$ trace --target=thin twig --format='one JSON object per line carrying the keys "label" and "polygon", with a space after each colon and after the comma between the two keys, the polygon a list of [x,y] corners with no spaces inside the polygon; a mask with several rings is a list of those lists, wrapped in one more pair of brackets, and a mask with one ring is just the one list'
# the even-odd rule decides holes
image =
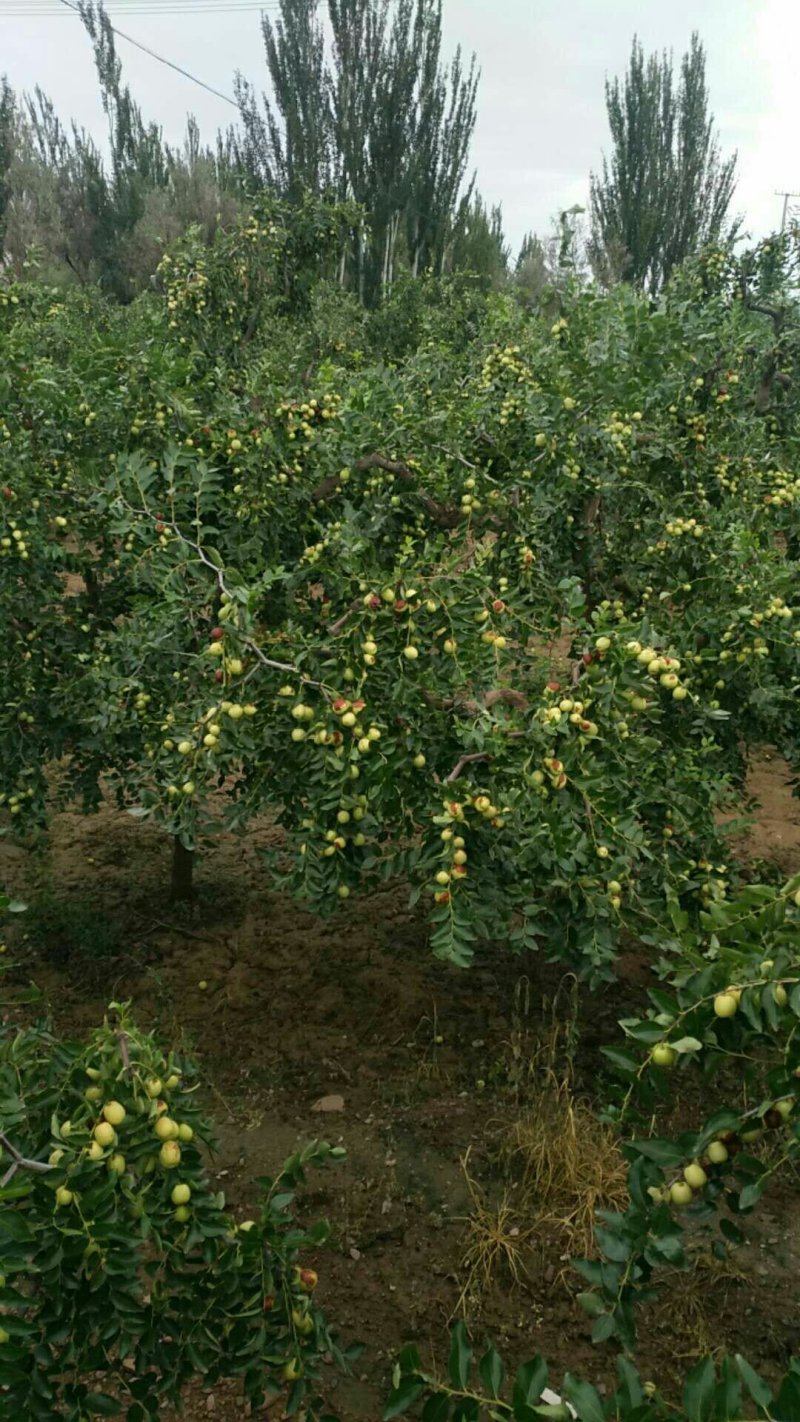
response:
{"label": "thin twig", "polygon": [[[177,538],[194,552],[202,564],[213,572],[220,593],[232,600],[232,596],[226,586],[224,578],[224,571],[208,558],[200,543],[188,537],[181,529],[175,521],[160,517],[158,522],[169,528]],[[297,666],[291,663],[281,662],[267,657],[255,641],[245,636],[243,643],[252,653],[262,665],[272,670],[287,672],[298,676],[305,685],[325,690],[325,684],[304,675]],[[151,511],[138,509],[131,511],[147,518],[153,517]]]}
{"label": "thin twig", "polygon": [[[413,469],[403,461],[393,460],[379,453],[374,453],[362,457],[355,461],[354,467],[357,472],[364,473],[376,468],[392,475],[404,484],[413,484],[418,477]],[[429,495],[418,489],[416,491],[420,501],[440,527],[447,529],[454,528],[460,523],[462,516],[461,510],[452,505],[441,505]],[[318,503],[341,489],[341,476],[335,475],[327,478],[311,494],[312,503]]]}
{"label": "thin twig", "polygon": [[493,756],[487,752],[468,754],[461,757],[454,768],[446,778],[444,783],[447,784],[453,782],[458,779],[462,771],[467,764],[481,762],[489,762],[493,760]]}
{"label": "thin twig", "polygon": [[13,1157],[12,1163],[0,1181],[0,1188],[4,1188],[14,1176],[18,1169],[27,1169],[37,1173],[48,1173],[53,1167],[48,1163],[30,1160],[22,1156],[4,1133],[0,1132],[0,1141]]}
{"label": "thin twig", "polygon": [[330,634],[335,635],[342,629],[354,611],[356,611],[361,605],[360,601],[356,600],[338,620],[328,629]]}
{"label": "thin twig", "polygon": [[322,689],[325,684],[307,677],[294,664],[279,662],[264,655],[257,643],[249,638],[243,638],[243,644],[254,654],[261,664],[271,669],[292,673],[300,678],[301,682],[306,685]]}
{"label": "thin twig", "polygon": [[214,935],[202,935],[191,931],[175,923],[169,923],[158,920],[150,920],[150,930],[161,929],[170,932],[174,932],[180,936],[204,943],[215,943],[219,941]]}

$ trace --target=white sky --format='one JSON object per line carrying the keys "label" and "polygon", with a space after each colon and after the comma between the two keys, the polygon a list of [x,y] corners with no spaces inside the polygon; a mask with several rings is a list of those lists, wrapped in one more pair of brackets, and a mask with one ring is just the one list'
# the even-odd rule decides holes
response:
{"label": "white sky", "polygon": [[[647,50],[666,47],[682,54],[696,26],[706,46],[711,101],[724,151],[739,150],[739,184],[734,204],[755,236],[778,226],[782,206],[775,189],[800,189],[800,86],[797,67],[800,50],[800,0],[541,0],[444,0],[446,43],[477,54],[482,73],[474,157],[480,189],[488,203],[502,202],[507,232],[515,248],[527,229],[547,233],[554,213],[588,197],[588,172],[598,166],[608,136],[604,105],[604,78],[624,70],[635,31]],[[257,10],[238,10],[236,0],[181,0],[107,0],[113,23],[222,91],[232,93],[233,73],[238,68],[261,89],[266,81]],[[74,118],[102,140],[104,128],[89,43],[78,18],[52,0],[0,0],[0,66],[16,89],[31,89],[36,82],[49,94],[62,118]],[[236,116],[229,106],[120,40],[124,72],[147,118],[159,122],[170,142],[180,139],[189,110],[197,116],[206,139]]]}

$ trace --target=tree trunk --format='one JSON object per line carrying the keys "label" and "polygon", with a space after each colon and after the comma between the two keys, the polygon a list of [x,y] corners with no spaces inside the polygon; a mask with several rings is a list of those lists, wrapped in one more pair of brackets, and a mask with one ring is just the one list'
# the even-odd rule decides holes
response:
{"label": "tree trunk", "polygon": [[194,852],[186,848],[177,835],[173,840],[173,849],[171,887],[171,901],[176,902],[187,902],[193,899],[193,880]]}
{"label": "tree trunk", "polygon": [[99,588],[99,583],[94,568],[88,565],[84,571],[84,580],[86,588],[88,604],[92,612],[97,613],[100,605]]}

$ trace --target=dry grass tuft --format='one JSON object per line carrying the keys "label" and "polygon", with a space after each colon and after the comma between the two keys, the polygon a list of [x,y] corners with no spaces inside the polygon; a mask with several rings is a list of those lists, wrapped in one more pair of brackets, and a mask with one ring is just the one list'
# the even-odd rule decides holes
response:
{"label": "dry grass tuft", "polygon": [[469,1151],[461,1162],[471,1201],[463,1266],[466,1278],[456,1311],[462,1311],[497,1279],[517,1286],[528,1274],[524,1263],[534,1241],[546,1248],[550,1259],[560,1262],[559,1279],[569,1272],[568,1259],[592,1254],[597,1209],[623,1209],[627,1206],[626,1167],[614,1130],[598,1121],[588,1103],[575,1094],[573,1060],[577,1039],[577,982],[570,976],[544,1011],[533,1014],[531,985],[525,977],[517,982],[505,1077],[515,1103],[513,1120],[496,1121],[490,1131],[500,1141],[495,1153],[503,1174],[502,1193],[493,1198],[469,1173]]}
{"label": "dry grass tuft", "polygon": [[689,1268],[666,1277],[660,1287],[659,1297],[654,1307],[656,1326],[670,1331],[672,1359],[683,1366],[707,1355],[717,1358],[725,1352],[725,1341],[720,1335],[720,1309],[727,1304],[730,1287],[739,1288],[748,1278],[730,1257],[722,1261],[706,1250],[701,1250],[695,1256]]}
{"label": "dry grass tuft", "polygon": [[517,1213],[511,1205],[507,1189],[496,1205],[490,1204],[486,1192],[469,1173],[469,1149],[460,1161],[473,1207],[467,1219],[466,1246],[462,1264],[466,1277],[455,1312],[460,1313],[485,1290],[489,1288],[496,1277],[504,1277],[517,1286],[526,1272],[523,1260],[523,1252],[533,1233],[532,1229],[519,1226]]}
{"label": "dry grass tuft", "polygon": [[[529,1222],[532,1233],[551,1242],[555,1236],[561,1255],[582,1256],[592,1253],[596,1212],[599,1208],[624,1209],[627,1203],[626,1168],[614,1130],[599,1122],[589,1105],[575,1094],[572,1059],[576,1037],[575,1024],[576,1000],[574,979],[570,979],[550,1007],[550,1019],[534,1043],[526,1042],[525,1018],[528,1008],[527,996],[517,991],[514,1033],[511,1040],[512,1058],[516,1063],[519,1112],[511,1127],[505,1130],[500,1155],[505,1170],[516,1188],[516,1210]],[[525,1060],[524,1080],[520,1067]]]}
{"label": "dry grass tuft", "polygon": [[536,1102],[527,1108],[514,1123],[502,1149],[507,1170],[518,1185],[518,1210],[531,1221],[534,1234],[558,1238],[561,1253],[583,1256],[592,1252],[596,1211],[600,1208],[624,1209],[627,1202],[625,1165],[614,1131],[598,1122],[590,1108],[574,1096],[570,1081],[551,1076],[541,1085]]}

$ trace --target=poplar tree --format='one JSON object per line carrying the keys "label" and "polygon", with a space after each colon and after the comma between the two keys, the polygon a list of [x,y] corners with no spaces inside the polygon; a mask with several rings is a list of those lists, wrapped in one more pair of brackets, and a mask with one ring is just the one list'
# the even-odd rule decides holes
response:
{"label": "poplar tree", "polygon": [[5,241],[7,208],[11,194],[9,175],[15,152],[16,105],[13,91],[10,86],[7,77],[3,76],[0,82],[0,259],[3,254]]}
{"label": "poplar tree", "polygon": [[628,70],[622,82],[618,78],[606,84],[606,104],[612,143],[610,159],[604,157],[601,174],[591,176],[591,233],[589,252],[597,276],[606,283],[620,278],[655,295],[663,287],[673,269],[701,246],[722,237],[735,186],[736,155],[723,159],[716,139],[705,76],[705,51],[696,32],[683,59],[676,85],[671,56],[653,54],[646,58],[639,40],[634,39]]}
{"label": "poplar tree", "polygon": [[332,38],[327,54],[316,0],[281,0],[278,19],[263,18],[263,36],[272,92],[259,109],[251,86],[237,80],[242,129],[237,151],[247,176],[294,202],[305,194],[356,201],[365,213],[342,254],[339,274],[370,304],[391,284],[402,264],[416,274],[428,269],[440,274],[447,266],[464,192],[476,111],[477,77],[474,62],[466,68],[459,51],[449,67],[443,66],[441,0],[354,0],[327,0],[327,18]]}

